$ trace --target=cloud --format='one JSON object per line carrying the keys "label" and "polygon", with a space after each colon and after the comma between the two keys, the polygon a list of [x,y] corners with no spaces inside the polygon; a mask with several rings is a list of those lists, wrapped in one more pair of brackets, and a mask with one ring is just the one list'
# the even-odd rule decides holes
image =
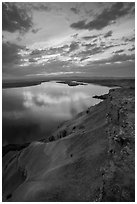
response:
{"label": "cloud", "polygon": [[86,29],[85,25],[86,27],[85,20],[81,20],[83,21],[79,21],[76,23],[71,24],[70,27],[80,30],[78,29]]}
{"label": "cloud", "polygon": [[78,33],[75,34],[70,37],[73,37],[75,40],[78,36]]}
{"label": "cloud", "polygon": [[119,44],[113,44],[111,45],[104,45],[103,48],[104,50],[108,49],[119,46]]}
{"label": "cloud", "polygon": [[75,47],[76,49],[76,44],[74,43],[72,43],[69,48],[69,44],[68,46],[67,44],[59,47],[52,47],[44,49],[41,50],[37,49],[31,51],[30,55],[34,57],[41,57],[43,55],[52,55],[62,53],[67,49],[70,49],[70,51],[74,49]]}
{"label": "cloud", "polygon": [[125,50],[123,49],[119,50],[112,52],[116,54],[123,52]]}
{"label": "cloud", "polygon": [[40,50],[36,49],[35,50],[31,50],[33,51],[29,54],[32,55],[37,55],[42,54],[44,50]]}
{"label": "cloud", "polygon": [[91,43],[93,44],[89,43],[87,44],[83,44],[81,45],[86,47],[86,49],[89,49],[96,46],[98,44],[94,43]]}
{"label": "cloud", "polygon": [[74,7],[70,8],[70,9],[74,14],[78,14],[79,12],[80,11],[76,8],[72,8]]}
{"label": "cloud", "polygon": [[34,62],[34,63],[38,61],[34,58],[30,58],[29,61],[30,62]]}
{"label": "cloud", "polygon": [[99,46],[97,47],[96,47],[92,49],[89,50],[88,48],[86,51],[81,51],[78,55],[78,56],[83,58],[88,57],[88,56],[97,54],[103,52],[103,49]]}
{"label": "cloud", "polygon": [[112,31],[108,31],[104,36],[106,38],[112,36]]}
{"label": "cloud", "polygon": [[16,64],[19,63],[20,59],[20,55],[18,54],[19,50],[24,48],[23,46],[15,45],[17,44],[12,44],[8,42],[7,43],[3,43],[2,46],[2,63],[5,64],[12,63]]}
{"label": "cloud", "polygon": [[95,19],[91,21],[86,23],[86,20],[84,20],[71,24],[70,27],[76,29],[80,30],[81,29],[94,30],[92,29],[100,30],[109,25],[113,23],[114,23],[117,18],[122,17],[128,14],[135,5],[135,3],[131,2],[133,3],[126,2],[128,3],[118,2],[112,5],[110,9],[104,9],[102,13],[97,16],[96,17]]}
{"label": "cloud", "polygon": [[73,41],[70,45],[69,52],[71,52],[76,50],[80,47],[79,46],[78,42]]}
{"label": "cloud", "polygon": [[125,62],[130,60],[133,61],[135,60],[135,55],[133,54],[129,55],[125,54],[116,54],[111,57],[106,59],[98,60],[97,60],[92,63],[97,64],[101,64],[110,63],[121,62]]}
{"label": "cloud", "polygon": [[90,56],[86,57],[84,57],[80,59],[81,62],[90,58]]}
{"label": "cloud", "polygon": [[119,61],[122,62],[126,61],[133,60],[135,59],[135,55],[133,53],[132,55],[122,54],[118,55],[120,54],[116,54],[111,58],[110,59],[111,62],[115,62]]}
{"label": "cloud", "polygon": [[14,3],[2,3],[2,27],[3,31],[13,32],[17,31],[24,32],[28,31],[32,26],[33,25],[31,16],[29,16],[27,12],[24,8],[20,8]]}
{"label": "cloud", "polygon": [[36,34],[40,29],[41,31],[41,28],[38,28],[30,30],[32,31],[32,33]]}
{"label": "cloud", "polygon": [[135,40],[135,36],[131,36],[133,37],[123,37],[122,40],[124,40],[126,42],[134,42]]}
{"label": "cloud", "polygon": [[84,36],[83,39],[85,40],[89,40],[94,39],[100,36],[100,34],[98,35],[88,36]]}
{"label": "cloud", "polygon": [[60,47],[52,47],[54,48],[51,47],[48,51],[47,49],[46,54],[51,54],[49,55],[53,54],[56,54],[63,53],[65,49],[69,48],[69,46],[68,45],[64,45]]}
{"label": "cloud", "polygon": [[135,47],[130,48],[127,50],[131,51],[134,51],[135,49]]}
{"label": "cloud", "polygon": [[33,3],[35,2],[31,3],[32,8],[35,10],[40,11],[44,11],[48,12],[51,11],[51,8],[43,3],[38,2],[40,3]]}
{"label": "cloud", "polygon": [[[83,44],[81,45],[84,46],[86,49],[86,51],[81,51],[83,52],[78,53],[78,56],[82,56],[82,61],[86,58],[87,58],[91,55],[96,55],[94,54],[102,53],[106,50],[114,47],[119,46],[119,44],[111,44],[109,45],[108,43],[108,45],[104,42],[101,41],[100,44],[95,43],[91,43]],[[84,55],[84,59],[83,57]]]}

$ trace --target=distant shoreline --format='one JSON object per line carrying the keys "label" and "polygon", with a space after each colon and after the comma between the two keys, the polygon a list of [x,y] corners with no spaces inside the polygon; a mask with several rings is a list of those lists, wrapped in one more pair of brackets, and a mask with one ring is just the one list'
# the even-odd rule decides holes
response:
{"label": "distant shoreline", "polygon": [[[57,83],[61,83],[68,84],[70,86],[84,85],[88,83],[90,83],[105,86],[111,87],[116,86],[124,86],[130,81],[131,86],[135,87],[135,79],[133,78],[98,78],[93,79],[89,78],[81,77],[71,77],[71,79],[65,78],[66,77],[62,78],[58,78],[42,79],[29,79],[13,80],[9,80],[2,82],[2,87],[3,89],[8,88],[15,88],[22,87],[33,86],[40,85],[40,84],[45,82],[56,81]],[[74,82],[75,80],[75,84]]]}

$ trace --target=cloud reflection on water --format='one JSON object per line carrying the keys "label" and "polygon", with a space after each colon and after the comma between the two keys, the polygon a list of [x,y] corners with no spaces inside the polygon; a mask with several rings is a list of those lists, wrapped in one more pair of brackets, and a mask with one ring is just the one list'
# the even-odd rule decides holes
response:
{"label": "cloud reflection on water", "polygon": [[4,89],[2,95],[3,93],[3,144],[12,143],[22,143],[34,140],[37,140],[47,136],[53,132],[57,127],[60,123],[73,117],[78,113],[84,110],[91,105],[93,105],[100,101],[91,97],[96,94],[100,94],[108,92],[109,88],[93,85],[70,87],[65,84],[58,84],[54,82],[48,82],[37,86],[17,88],[8,89]]}

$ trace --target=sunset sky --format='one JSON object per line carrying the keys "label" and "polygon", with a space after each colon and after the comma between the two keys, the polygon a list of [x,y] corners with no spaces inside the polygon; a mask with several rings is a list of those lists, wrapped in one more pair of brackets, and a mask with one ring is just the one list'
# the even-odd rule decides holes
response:
{"label": "sunset sky", "polygon": [[34,76],[60,76],[65,75],[100,76],[111,76],[134,77],[135,61],[135,3],[110,3],[76,2],[64,2],[57,3],[47,2],[43,3],[27,2],[25,3],[3,3],[2,8],[2,48],[3,78]]}

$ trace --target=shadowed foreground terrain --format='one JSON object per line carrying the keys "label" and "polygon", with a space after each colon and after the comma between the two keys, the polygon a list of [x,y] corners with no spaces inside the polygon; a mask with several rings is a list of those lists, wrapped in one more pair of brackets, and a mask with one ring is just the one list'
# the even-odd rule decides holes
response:
{"label": "shadowed foreground terrain", "polygon": [[73,119],[64,123],[50,138],[39,141],[35,141],[20,148],[8,148],[4,151],[3,160],[3,201],[56,201],[80,201],[78,202],[87,201],[124,201],[135,201],[135,175],[134,171],[135,167],[134,159],[135,141],[135,92],[134,87],[127,84],[121,88],[110,90],[109,94],[101,97],[103,101],[96,105],[79,114]]}

